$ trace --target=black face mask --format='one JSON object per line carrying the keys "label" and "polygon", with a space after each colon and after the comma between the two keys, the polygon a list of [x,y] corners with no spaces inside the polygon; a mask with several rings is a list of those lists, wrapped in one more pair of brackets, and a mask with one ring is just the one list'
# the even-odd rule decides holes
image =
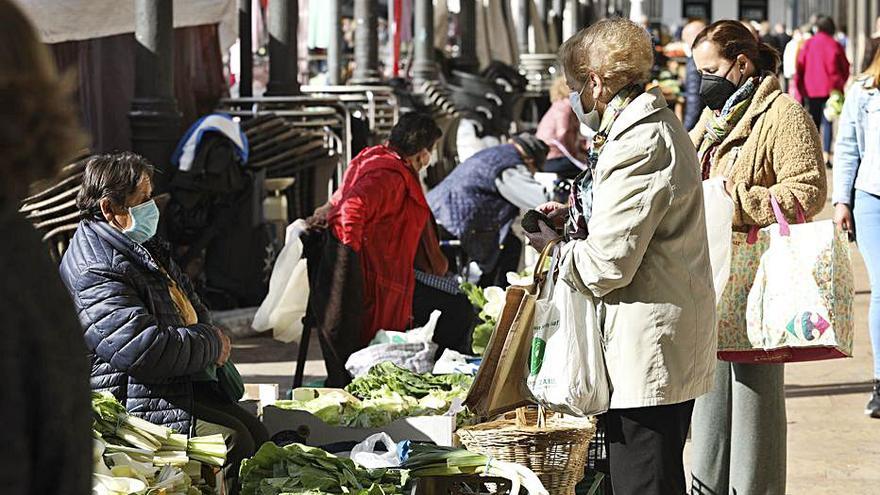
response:
{"label": "black face mask", "polygon": [[700,97],[703,103],[709,108],[714,111],[721,110],[730,97],[736,92],[738,86],[729,81],[726,77],[736,64],[733,64],[723,76],[719,76],[710,74],[704,74],[701,76]]}

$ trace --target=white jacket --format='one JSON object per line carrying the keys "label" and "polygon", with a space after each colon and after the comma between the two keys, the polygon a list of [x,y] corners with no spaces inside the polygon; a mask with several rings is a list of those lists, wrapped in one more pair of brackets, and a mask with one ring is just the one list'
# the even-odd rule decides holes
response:
{"label": "white jacket", "polygon": [[562,248],[560,278],[577,290],[591,293],[603,301],[602,322],[607,369],[612,387],[611,409],[644,407],[684,402],[707,392],[712,384],[716,358],[715,299],[709,258],[700,169],[695,150],[681,123],[669,109],[658,88],[639,96],[621,113],[612,127],[595,171],[593,210],[587,239],[568,243]]}

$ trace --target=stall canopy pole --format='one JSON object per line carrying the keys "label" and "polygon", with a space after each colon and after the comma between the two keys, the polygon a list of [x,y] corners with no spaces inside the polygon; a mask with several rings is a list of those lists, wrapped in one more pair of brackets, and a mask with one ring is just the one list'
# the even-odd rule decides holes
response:
{"label": "stall canopy pole", "polygon": [[154,177],[154,189],[159,192],[167,191],[167,182],[170,175],[170,157],[180,136],[180,126],[181,118],[174,95],[173,76],[173,0],[135,0],[135,36],[136,42],[135,65],[135,91],[130,116],[133,150],[149,160],[162,172]]}
{"label": "stall canopy pole", "polygon": [[298,0],[271,0],[268,5],[269,57],[269,79],[266,96],[283,96],[296,95],[300,93],[298,78],[297,30],[298,22]]}
{"label": "stall canopy pole", "polygon": [[415,29],[413,63],[413,78],[417,88],[422,82],[435,80],[437,76],[437,69],[434,57],[434,9],[433,0],[415,0],[414,11],[414,23]]}
{"label": "stall canopy pole", "polygon": [[253,63],[251,13],[252,0],[238,0],[238,22],[240,51],[239,49],[240,63],[239,94],[242,97],[249,97],[253,95]]}
{"label": "stall canopy pole", "polygon": [[476,53],[476,0],[460,0],[459,27],[459,37],[460,47],[458,64],[458,68],[464,71],[475,73],[479,67],[479,63]]}
{"label": "stall canopy pole", "polygon": [[354,0],[355,28],[355,70],[352,82],[359,84],[368,84],[378,82],[380,78],[378,68],[379,64],[378,55],[378,21],[377,17],[378,5],[377,0]]}
{"label": "stall canopy pole", "polygon": [[327,54],[329,84],[334,85],[338,85],[342,84],[342,71],[344,63],[342,53],[343,40],[342,31],[340,6],[341,8],[341,0],[330,0],[330,17],[335,26],[331,30]]}

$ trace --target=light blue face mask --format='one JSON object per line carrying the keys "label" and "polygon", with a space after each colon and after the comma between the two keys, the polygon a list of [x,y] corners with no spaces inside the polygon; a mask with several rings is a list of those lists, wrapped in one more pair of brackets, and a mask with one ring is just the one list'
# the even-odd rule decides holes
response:
{"label": "light blue face mask", "polygon": [[599,114],[596,108],[595,102],[591,111],[587,113],[584,112],[581,96],[583,92],[587,86],[586,82],[579,93],[575,91],[570,92],[570,104],[579,122],[589,128],[594,132],[598,132],[601,122]]}
{"label": "light blue face mask", "polygon": [[139,205],[129,208],[129,213],[132,220],[132,225],[123,231],[130,239],[136,243],[141,244],[155,236],[157,229],[160,213],[155,201],[151,199]]}

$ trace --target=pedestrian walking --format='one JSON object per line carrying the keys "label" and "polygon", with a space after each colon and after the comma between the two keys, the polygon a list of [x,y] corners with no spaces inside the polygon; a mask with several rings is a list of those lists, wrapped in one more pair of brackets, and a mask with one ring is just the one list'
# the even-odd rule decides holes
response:
{"label": "pedestrian walking", "polygon": [[841,117],[836,149],[832,200],[835,206],[834,222],[855,238],[867,268],[871,287],[871,295],[868,321],[874,359],[873,378],[873,392],[864,413],[874,418],[880,418],[880,113],[880,51],[876,51],[872,62],[860,77],[850,86]]}
{"label": "pedestrian walking", "polygon": [[[609,412],[603,418],[614,494],[621,495],[652,495],[683,494],[686,490],[682,454],[687,437],[695,398],[710,390],[715,365],[714,294],[709,258],[701,182],[696,154],[680,120],[669,108],[659,87],[645,92],[653,61],[652,38],[639,26],[625,19],[602,20],[566,41],[559,54],[571,95],[572,106],[581,123],[597,132],[590,160],[596,179],[595,190],[576,188],[570,210],[558,203],[545,205],[540,209],[554,218],[570,218],[569,236],[560,253],[558,278],[579,291],[603,299],[605,359],[612,390]],[[534,247],[540,250],[557,235],[541,223],[541,233],[527,234]]]}
{"label": "pedestrian walking", "polygon": [[[698,150],[704,178],[723,177],[734,205],[733,232],[746,232],[755,227],[765,227],[776,222],[771,203],[771,193],[778,201],[787,219],[794,221],[799,206],[809,218],[818,213],[824,205],[826,190],[825,173],[818,134],[804,108],[782,92],[776,73],[780,57],[772,47],[758,41],[737,21],[720,21],[711,25],[698,36],[694,48],[694,58],[703,75],[701,94],[707,106],[700,123],[690,134]],[[784,364],[743,364],[718,361],[713,390],[696,402],[692,432],[693,494],[785,495],[786,474],[786,421],[783,385]],[[732,272],[728,287],[754,279],[754,275]]]}
{"label": "pedestrian walking", "polygon": [[803,97],[795,83],[796,80],[798,55],[805,42],[812,36],[812,29],[810,25],[804,25],[794,31],[792,38],[786,45],[783,54],[783,75],[787,81],[787,91],[789,95],[799,103],[804,104]]}
{"label": "pedestrian walking", "polygon": [[817,129],[821,131],[824,157],[827,166],[831,167],[833,130],[832,125],[824,116],[825,105],[833,91],[843,92],[851,68],[842,45],[834,38],[836,31],[834,21],[829,17],[820,15],[815,24],[815,34],[804,45],[798,54],[795,83],[800,93],[804,98],[809,112]]}
{"label": "pedestrian walking", "polygon": [[696,125],[705,106],[700,97],[699,92],[701,77],[696,68],[693,58],[692,49],[693,43],[696,37],[706,26],[706,22],[702,20],[696,20],[688,23],[682,30],[682,40],[684,44],[684,50],[687,57],[686,74],[684,87],[685,105],[684,126],[687,131],[692,130]]}

